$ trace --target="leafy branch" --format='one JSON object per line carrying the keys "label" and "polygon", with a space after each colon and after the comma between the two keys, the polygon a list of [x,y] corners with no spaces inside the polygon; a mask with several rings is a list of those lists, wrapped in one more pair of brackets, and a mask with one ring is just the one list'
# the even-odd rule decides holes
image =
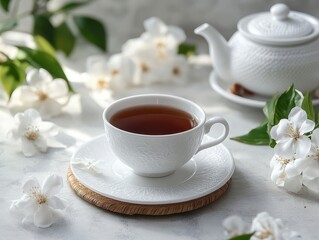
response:
{"label": "leafy branch", "polygon": [[9,58],[5,53],[1,52],[0,53],[5,60],[0,61],[0,82],[4,88],[9,97],[16,88],[21,85],[25,82],[26,75],[26,71],[27,67],[31,66],[35,68],[43,68],[47,70],[54,78],[61,78],[65,80],[67,84],[68,88],[70,92],[75,92],[70,84],[68,79],[63,70],[57,59],[56,59],[54,50],[50,44],[46,40],[40,36],[35,36],[35,42],[37,47],[34,49],[22,46],[17,46],[19,50],[17,56],[13,59]]}
{"label": "leafy branch", "polygon": [[[0,22],[0,33],[14,29],[19,21],[28,16],[32,16],[34,21],[33,22],[32,34],[35,36],[40,35],[50,43],[56,50],[60,50],[68,56],[72,53],[76,44],[77,38],[74,33],[75,31],[79,32],[81,36],[91,44],[103,51],[107,51],[107,31],[103,24],[98,20],[89,16],[77,15],[73,15],[72,11],[84,6],[90,2],[88,1],[76,1],[67,3],[55,10],[49,10],[47,7],[49,0],[33,0],[32,10],[17,15],[16,13],[20,0],[14,1],[15,5],[11,7],[11,0],[0,0],[0,6],[9,14],[11,9],[11,13],[8,18]],[[56,25],[52,24],[53,18],[58,18],[63,19]],[[75,26],[78,30],[72,30],[71,26]]]}
{"label": "leafy branch", "polygon": [[256,145],[269,145],[274,148],[275,142],[270,136],[270,131],[272,127],[278,124],[281,119],[288,118],[291,109],[297,106],[301,107],[307,114],[308,119],[315,121],[315,113],[313,105],[311,96],[309,92],[304,95],[299,91],[292,85],[285,92],[280,95],[273,96],[271,100],[267,102],[263,110],[264,114],[266,118],[259,126],[253,129],[245,135],[240,136],[231,138],[231,139],[242,143]]}

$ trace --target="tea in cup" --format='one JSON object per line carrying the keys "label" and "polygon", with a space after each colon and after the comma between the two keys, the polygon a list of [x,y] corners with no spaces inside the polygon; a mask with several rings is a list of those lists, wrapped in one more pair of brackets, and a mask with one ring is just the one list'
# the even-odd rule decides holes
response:
{"label": "tea in cup", "polygon": [[[121,99],[114,102],[107,108],[103,111],[103,118],[107,142],[115,155],[121,162],[128,166],[138,175],[148,177],[161,177],[170,175],[190,160],[194,155],[200,151],[218,144],[225,140],[229,131],[229,127],[227,122],[224,118],[216,116],[207,120],[204,111],[195,103],[186,99],[170,95],[156,94],[146,94],[133,96]],[[216,139],[211,138],[208,142],[202,143],[203,136],[209,133],[211,127],[216,124],[222,124],[225,131]]]}

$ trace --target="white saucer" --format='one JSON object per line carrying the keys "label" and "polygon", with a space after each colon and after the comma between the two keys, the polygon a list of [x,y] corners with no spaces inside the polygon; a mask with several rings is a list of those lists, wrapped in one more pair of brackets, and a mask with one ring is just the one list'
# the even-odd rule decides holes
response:
{"label": "white saucer", "polygon": [[[166,204],[182,202],[200,198],[217,190],[227,183],[233,174],[235,167],[233,157],[227,148],[221,144],[203,151],[193,157],[189,162],[172,174],[166,177],[158,178],[148,178],[135,175],[130,168],[121,163],[113,154],[106,141],[103,134],[93,139],[79,148],[72,157],[71,162],[71,169],[74,175],[81,184],[93,191],[99,194],[112,199],[129,203],[155,205],[156,204]],[[85,161],[93,161],[99,160],[102,161],[103,174],[97,175],[78,167],[77,163]]]}
{"label": "white saucer", "polygon": [[[255,94],[251,96],[245,96],[245,97],[232,94],[229,90],[232,85],[232,83],[227,83],[229,82],[224,81],[217,76],[214,71],[212,71],[209,78],[209,82],[212,88],[220,95],[233,102],[243,105],[251,107],[259,108],[263,108],[269,99],[265,96]],[[314,101],[313,99],[313,105],[318,105],[319,103],[319,99],[315,99]]]}

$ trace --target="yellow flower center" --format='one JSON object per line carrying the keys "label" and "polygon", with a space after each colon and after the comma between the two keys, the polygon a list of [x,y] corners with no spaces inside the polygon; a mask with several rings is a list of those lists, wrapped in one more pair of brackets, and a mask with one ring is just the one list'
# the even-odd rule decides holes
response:
{"label": "yellow flower center", "polygon": [[281,161],[282,165],[287,165],[291,162],[290,161],[289,159],[285,159]]}
{"label": "yellow flower center", "polygon": [[179,68],[178,67],[174,67],[172,70],[173,75],[177,76],[180,75],[180,71],[181,72]]}
{"label": "yellow flower center", "polygon": [[39,130],[37,126],[31,126],[33,125],[27,127],[25,132],[24,134],[27,139],[33,141],[37,139],[39,135]]}
{"label": "yellow flower center", "polygon": [[42,92],[38,92],[37,94],[40,101],[43,101],[47,99],[48,97],[48,95],[46,93]]}
{"label": "yellow flower center", "polygon": [[114,77],[119,74],[119,70],[115,69],[112,69],[111,74],[112,77]]}
{"label": "yellow flower center", "polygon": [[36,201],[37,199],[38,204],[41,204],[39,205],[46,203],[47,201],[47,197],[45,195],[41,194],[37,194],[36,197]]}
{"label": "yellow flower center", "polygon": [[270,230],[266,229],[262,232],[257,232],[255,235],[255,237],[258,237],[256,238],[261,240],[265,239],[269,239],[270,236],[272,240],[273,238],[274,240],[274,238],[273,234]]}
{"label": "yellow flower center", "polygon": [[160,41],[159,40],[156,44],[156,47],[160,49],[167,47],[166,46],[166,44],[164,42]]}
{"label": "yellow flower center", "polygon": [[32,197],[37,201],[37,203],[41,205],[41,204],[45,204],[47,201],[47,196],[45,196],[45,195],[41,193],[41,191],[39,187],[32,187],[31,190],[31,194],[28,194]]}
{"label": "yellow flower center", "polygon": [[143,73],[145,73],[149,71],[149,68],[145,63],[141,63],[140,67],[141,67]]}
{"label": "yellow flower center", "polygon": [[297,129],[296,132],[293,125],[293,123],[291,123],[289,124],[289,128],[288,132],[289,136],[293,138],[294,140],[298,140],[296,139],[300,138],[300,133]]}
{"label": "yellow flower center", "polygon": [[99,79],[97,82],[97,84],[98,88],[103,89],[107,88],[108,84],[106,80],[104,79]]}

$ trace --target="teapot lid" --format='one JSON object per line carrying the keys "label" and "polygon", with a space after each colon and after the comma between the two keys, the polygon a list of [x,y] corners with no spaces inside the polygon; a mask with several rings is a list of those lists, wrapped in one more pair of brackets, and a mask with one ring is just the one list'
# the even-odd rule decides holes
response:
{"label": "teapot lid", "polygon": [[291,11],[287,5],[280,3],[281,4],[276,4],[271,7],[270,12],[259,13],[248,16],[239,21],[238,26],[239,31],[251,40],[266,44],[277,45],[285,45],[298,44],[309,41],[318,36],[319,32],[319,24],[318,19],[309,15],[303,13]]}

